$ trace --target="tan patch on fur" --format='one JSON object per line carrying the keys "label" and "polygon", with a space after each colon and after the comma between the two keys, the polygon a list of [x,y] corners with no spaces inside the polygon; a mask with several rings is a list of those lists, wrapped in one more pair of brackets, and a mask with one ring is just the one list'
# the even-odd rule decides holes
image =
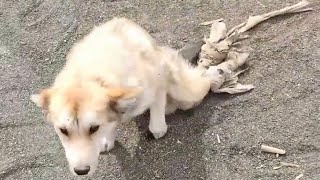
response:
{"label": "tan patch on fur", "polygon": [[110,100],[114,101],[124,98],[124,99],[131,98],[136,96],[138,96],[136,95],[142,91],[138,88],[108,88],[107,91],[107,95],[109,96]]}
{"label": "tan patch on fur", "polygon": [[76,120],[78,116],[78,112],[80,108],[81,104],[83,104],[85,99],[86,99],[86,94],[82,92],[81,91],[80,89],[76,88],[70,88],[65,92],[64,96],[66,100],[66,106],[70,108],[70,112],[71,114]]}
{"label": "tan patch on fur", "polygon": [[[133,98],[141,92],[141,88],[133,88],[129,87],[123,88],[119,87],[109,88],[105,88],[100,86],[99,82],[94,83],[87,84],[87,86],[82,88],[74,87],[63,88],[55,91],[51,97],[51,101],[49,105],[49,112],[52,120],[58,119],[58,114],[62,112],[67,110],[69,114],[73,117],[72,120],[81,120],[80,116],[87,111],[92,111],[96,112],[96,115],[102,117],[108,121],[113,121],[119,118],[112,118],[114,115],[115,110],[120,100]],[[109,106],[114,112],[109,111]],[[108,118],[104,116],[110,116]]]}
{"label": "tan patch on fur", "polygon": [[67,111],[72,118],[73,116],[72,120],[76,120],[80,118],[81,114],[87,111],[95,111],[100,113],[105,113],[106,107],[108,101],[106,97],[100,92],[91,91],[85,88],[71,87],[66,88],[62,88],[54,91],[51,97],[51,100],[49,106],[50,119],[53,120],[58,119],[60,112]]}
{"label": "tan patch on fur", "polygon": [[47,108],[50,102],[50,97],[52,93],[51,89],[45,89],[41,90],[39,94],[35,95],[34,95],[31,97],[32,101],[36,103],[36,105],[44,109],[48,109]]}

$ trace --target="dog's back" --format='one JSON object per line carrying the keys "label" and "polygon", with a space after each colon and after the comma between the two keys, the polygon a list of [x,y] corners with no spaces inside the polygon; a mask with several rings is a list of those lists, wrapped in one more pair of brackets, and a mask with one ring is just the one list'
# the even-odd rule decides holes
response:
{"label": "dog's back", "polygon": [[116,18],[102,25],[97,27],[89,34],[75,45],[67,56],[67,63],[59,78],[56,81],[56,85],[64,82],[64,78],[69,78],[68,82],[73,81],[80,84],[79,80],[86,81],[98,78],[108,84],[113,86],[128,85],[136,85],[134,81],[134,76],[139,76],[150,77],[153,73],[149,74],[147,67],[151,66],[153,72],[156,73],[157,67],[155,67],[158,63],[154,63],[155,57],[149,58],[157,53],[152,38],[140,27],[128,20],[123,18]]}

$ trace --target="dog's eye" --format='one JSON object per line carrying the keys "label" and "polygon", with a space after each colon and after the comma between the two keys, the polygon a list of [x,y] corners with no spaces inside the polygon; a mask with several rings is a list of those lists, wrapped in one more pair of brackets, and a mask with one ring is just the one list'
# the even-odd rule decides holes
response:
{"label": "dog's eye", "polygon": [[94,133],[99,129],[99,125],[93,125],[95,126],[91,126],[89,130],[90,135]]}
{"label": "dog's eye", "polygon": [[67,136],[68,136],[68,132],[67,129],[63,128],[60,128],[61,133]]}

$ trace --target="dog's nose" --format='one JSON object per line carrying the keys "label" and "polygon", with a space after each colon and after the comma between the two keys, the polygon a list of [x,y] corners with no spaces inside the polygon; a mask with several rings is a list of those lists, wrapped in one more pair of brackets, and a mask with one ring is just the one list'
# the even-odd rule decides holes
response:
{"label": "dog's nose", "polygon": [[80,167],[74,168],[75,173],[78,175],[87,175],[90,170],[90,166],[83,166],[85,167]]}

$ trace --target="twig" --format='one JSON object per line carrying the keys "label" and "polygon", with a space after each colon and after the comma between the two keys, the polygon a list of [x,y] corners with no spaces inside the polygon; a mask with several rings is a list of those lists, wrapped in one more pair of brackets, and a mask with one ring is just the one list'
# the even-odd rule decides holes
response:
{"label": "twig", "polygon": [[294,180],[298,180],[303,177],[303,174],[298,175],[297,178],[296,176]]}
{"label": "twig", "polygon": [[281,162],[279,163],[283,166],[290,167],[297,167],[297,168],[301,166],[291,163]]}
{"label": "twig", "polygon": [[279,169],[283,167],[296,167],[297,168],[301,166],[292,163],[280,162],[280,166],[279,166],[272,168],[275,170]]}
{"label": "twig", "polygon": [[273,170],[277,170],[281,168],[282,166],[281,165],[279,166],[273,167]]}
{"label": "twig", "polygon": [[219,145],[221,143],[220,138],[218,134],[216,134],[218,143]]}
{"label": "twig", "polygon": [[287,152],[284,150],[280,149],[269,146],[263,145],[261,145],[261,149],[262,151],[276,154],[284,154]]}
{"label": "twig", "polygon": [[257,3],[264,7],[267,7],[263,4],[258,0],[256,0]]}

